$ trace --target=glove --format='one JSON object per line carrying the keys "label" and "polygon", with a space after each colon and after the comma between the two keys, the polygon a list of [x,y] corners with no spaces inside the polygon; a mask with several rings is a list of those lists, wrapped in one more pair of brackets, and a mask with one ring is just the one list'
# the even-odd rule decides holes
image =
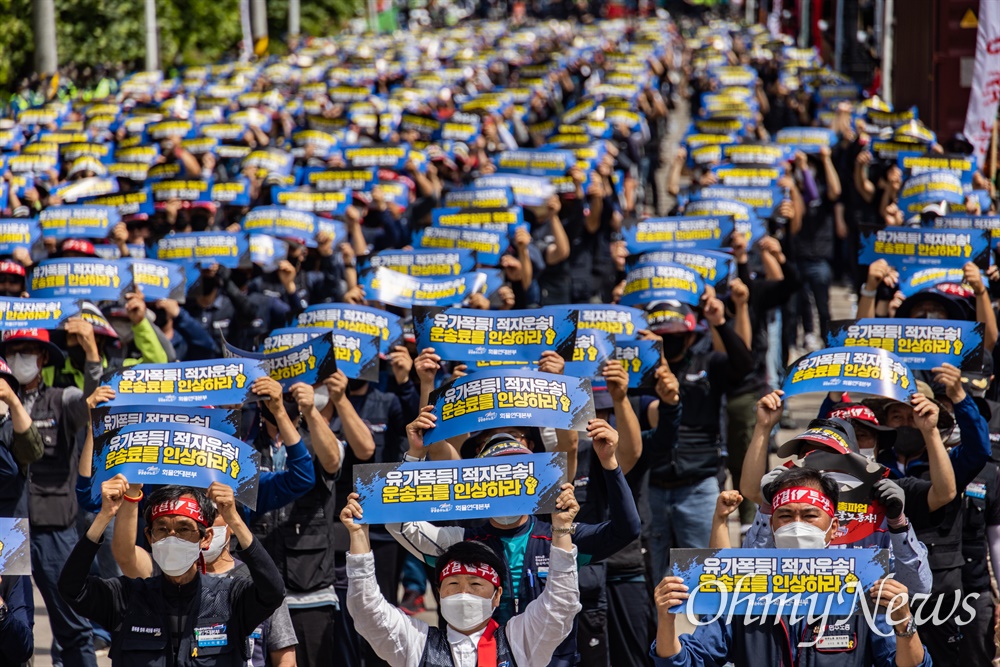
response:
{"label": "glove", "polygon": [[766,504],[770,505],[773,499],[773,493],[768,492],[771,485],[787,468],[783,466],[780,466],[773,469],[764,475],[761,480],[761,495]]}
{"label": "glove", "polygon": [[881,479],[873,485],[873,497],[880,502],[885,509],[887,519],[891,521],[898,519],[903,513],[905,505],[905,494],[901,487],[894,482],[888,479]]}

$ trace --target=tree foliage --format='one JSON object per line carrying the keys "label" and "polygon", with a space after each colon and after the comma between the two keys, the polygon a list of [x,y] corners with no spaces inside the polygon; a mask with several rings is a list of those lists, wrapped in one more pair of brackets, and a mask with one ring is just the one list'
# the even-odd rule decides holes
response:
{"label": "tree foliage", "polygon": [[[140,0],[56,0],[58,57],[61,65],[72,64],[79,73],[87,66],[122,64],[128,70],[143,68],[145,50],[144,3]],[[236,53],[242,36],[239,13],[239,0],[157,0],[160,64],[166,71],[176,66],[208,63]],[[32,0],[0,0],[0,90],[11,91],[20,79],[31,74],[33,65]],[[303,0],[301,4],[301,26],[303,34],[328,35],[337,32],[344,21],[356,15],[362,0]],[[269,0],[268,19],[272,52],[280,52],[287,32],[288,0]]]}

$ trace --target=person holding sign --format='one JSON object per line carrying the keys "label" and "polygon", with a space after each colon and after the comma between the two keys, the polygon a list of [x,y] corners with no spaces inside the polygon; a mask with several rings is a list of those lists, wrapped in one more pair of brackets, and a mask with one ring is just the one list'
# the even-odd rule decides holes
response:
{"label": "person holding sign", "polygon": [[[658,617],[657,637],[650,650],[655,667],[716,666],[732,663],[737,667],[753,665],[813,665],[819,667],[849,664],[870,667],[926,667],[932,664],[929,653],[924,650],[908,605],[906,587],[892,578],[881,579],[868,591],[872,601],[888,610],[863,619],[857,612],[833,625],[826,625],[827,619],[821,620],[823,636],[816,639],[815,619],[776,623],[773,617],[763,616],[750,620],[743,616],[735,616],[729,624],[724,614],[711,622],[705,621],[690,635],[677,636],[675,610],[691,597],[682,577],[667,576],[656,586],[655,595]],[[828,546],[840,527],[834,513],[839,494],[838,484],[829,476],[812,469],[795,467],[784,471],[769,487],[773,497],[771,527],[785,549],[821,549]],[[867,604],[862,593],[860,603]]]}
{"label": "person holding sign", "polygon": [[[497,618],[501,623],[520,613],[546,589],[546,579],[539,568],[550,559],[549,551],[555,530],[552,525],[533,516],[495,516],[486,523],[465,528],[456,526],[440,527],[421,521],[386,525],[387,529],[410,553],[429,565],[440,562],[443,552],[453,545],[470,540],[485,542],[501,558],[510,574],[510,584],[499,599]],[[633,498],[617,459],[618,433],[603,420],[594,418],[586,427],[593,449],[600,462],[607,487],[608,520],[597,524],[576,523],[573,527],[574,542],[580,550],[579,563],[583,565],[603,561],[623,549],[640,536],[640,520]],[[427,406],[407,428],[410,446],[406,461],[424,460],[426,431],[434,426],[436,419],[432,406]],[[486,458],[532,454],[519,438],[509,433],[499,433],[486,439],[476,458]],[[554,667],[566,667],[576,662],[576,634],[575,627],[564,643],[554,650],[550,664]]]}
{"label": "person holding sign", "polygon": [[573,543],[574,519],[579,508],[574,498],[571,484],[564,484],[553,514],[548,580],[545,590],[526,607],[523,613],[501,623],[493,618],[503,593],[503,584],[509,580],[506,564],[492,548],[478,541],[457,541],[438,556],[433,579],[440,593],[440,610],[448,626],[443,630],[409,617],[385,600],[376,582],[367,525],[360,523],[363,513],[356,493],[352,493],[340,516],[350,535],[351,544],[347,562],[349,582],[348,608],[357,630],[392,667],[483,667],[487,665],[517,665],[521,667],[544,667],[572,630],[574,617],[581,610],[576,568],[577,548]]}
{"label": "person holding sign", "polygon": [[[146,536],[151,546],[153,561],[161,568],[159,576],[142,579],[123,577],[104,579],[88,575],[104,531],[125,502],[138,503],[143,496],[130,496],[128,480],[120,474],[102,484],[102,508],[87,532],[73,550],[59,578],[59,592],[75,611],[114,631],[111,653],[113,667],[160,664],[185,664],[243,666],[249,657],[246,638],[280,606],[284,593],[281,578],[270,557],[243,522],[231,488],[214,482],[206,494],[191,487],[165,486],[152,493],[146,506]],[[213,534],[209,529],[216,519],[216,508],[231,528],[242,548],[237,553],[250,571],[250,578],[205,577],[203,551],[211,547]]]}

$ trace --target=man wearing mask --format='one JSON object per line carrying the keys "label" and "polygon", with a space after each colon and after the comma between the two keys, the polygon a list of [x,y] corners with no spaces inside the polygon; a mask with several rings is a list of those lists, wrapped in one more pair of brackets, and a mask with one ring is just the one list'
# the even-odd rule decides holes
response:
{"label": "man wearing mask", "polygon": [[[189,664],[242,667],[250,657],[246,638],[280,606],[284,592],[280,577],[271,559],[243,522],[231,488],[216,482],[205,492],[188,487],[164,486],[151,494],[145,513],[147,538],[161,575],[144,579],[121,577],[110,579],[88,576],[102,534],[124,502],[139,503],[143,496],[130,496],[127,478],[120,474],[102,484],[102,508],[84,537],[74,548],[59,579],[59,591],[73,609],[113,631],[111,655],[113,667],[160,664]],[[250,578],[203,576],[203,552],[211,546],[213,533],[209,529],[219,512],[231,528],[242,548],[236,553],[247,566]]]}
{"label": "man wearing mask", "polygon": [[[389,532],[414,556],[431,566],[439,563],[443,552],[452,545],[469,540],[486,543],[504,562],[509,575],[496,612],[498,621],[503,622],[520,613],[545,590],[546,580],[542,573],[551,565],[549,552],[553,531],[552,526],[534,516],[515,515],[492,518],[487,522],[467,527],[439,527],[427,522],[410,522],[386,525]],[[600,562],[615,554],[638,538],[641,526],[637,510],[617,457],[619,434],[602,419],[594,419],[588,424],[587,433],[602,470],[607,492],[608,520],[594,524],[575,524],[574,539],[581,551],[578,561],[580,565]],[[432,406],[426,406],[415,421],[407,427],[410,445],[407,461],[421,460],[441,444],[437,443],[430,449],[424,449],[424,434],[436,421]],[[488,438],[475,458],[489,458],[532,453],[519,438],[507,433],[499,433]],[[566,641],[553,651],[549,665],[553,667],[566,667],[577,663],[575,626]]]}
{"label": "man wearing mask", "polygon": [[[873,484],[872,499],[880,502],[885,510],[887,520],[870,535],[847,546],[854,548],[886,548],[890,550],[895,576],[912,593],[929,594],[932,584],[932,575],[925,546],[918,539],[911,523],[903,512],[907,504],[920,508],[947,503],[954,494],[954,480],[950,466],[933,466],[930,481],[916,479],[896,482],[885,478]],[[794,464],[791,460],[764,475],[771,432],[780,422],[783,412],[782,391],[775,391],[762,398],[756,405],[757,422],[746,457],[739,486],[743,495],[760,506],[742,543],[743,548],[771,548],[775,543],[770,528],[770,498],[766,492],[771,482]],[[847,407],[843,404],[832,411],[829,418],[812,420],[806,431],[781,444],[777,451],[778,456],[801,459],[814,451],[830,451],[845,456],[858,455],[864,446],[876,447],[876,433],[882,436],[882,443],[894,443],[895,430],[874,431],[880,427],[873,412],[864,405],[852,404]],[[936,406],[924,396],[918,395],[912,399],[921,423],[930,431],[936,429]],[[942,445],[935,453],[944,462],[946,455]],[[856,434],[864,434],[864,440]]]}
{"label": "man wearing mask", "polygon": [[[665,508],[653,520],[650,542],[653,576],[658,578],[666,572],[669,550],[673,548],[707,548],[711,531],[712,509],[719,492],[718,474],[724,463],[725,450],[720,431],[720,416],[723,398],[730,389],[738,385],[752,368],[753,360],[746,345],[726,319],[723,302],[707,294],[702,312],[708,325],[699,334],[698,317],[692,308],[678,302],[662,302],[648,306],[648,321],[652,334],[663,336],[663,352],[669,371],[679,380],[680,420],[677,430],[657,430],[643,448],[643,458],[650,471],[649,500],[652,507]],[[712,341],[717,335],[725,352],[716,351]]]}
{"label": "man wearing mask", "polygon": [[[650,651],[655,667],[721,666],[731,663],[738,667],[754,665],[843,665],[928,667],[932,660],[921,644],[906,598],[907,588],[893,578],[877,581],[869,592],[873,601],[883,607],[902,594],[903,605],[893,604],[889,614],[881,613],[874,616],[874,627],[870,627],[860,612],[822,628],[827,639],[842,636],[851,640],[835,652],[825,651],[815,642],[811,647],[799,644],[816,640],[818,626],[803,619],[795,623],[775,623],[774,617],[764,616],[752,621],[736,615],[729,624],[724,614],[714,622],[699,626],[693,633],[678,637],[675,624],[678,615],[670,611],[689,599],[688,589],[680,577],[668,576],[656,587],[655,598],[658,614],[657,636]],[[834,513],[840,491],[837,482],[821,472],[806,468],[794,467],[783,472],[770,486],[769,493],[773,498],[771,525],[777,549],[822,548],[831,542],[840,527]]]}
{"label": "man wearing mask", "polygon": [[543,667],[571,631],[574,618],[581,608],[577,583],[576,550],[571,537],[578,508],[570,484],[564,484],[552,517],[551,557],[546,588],[521,614],[501,623],[492,618],[509,578],[503,560],[489,547],[476,541],[460,541],[444,551],[438,560],[433,579],[440,591],[441,611],[447,626],[441,629],[409,617],[386,601],[376,583],[367,525],[356,523],[364,517],[356,494],[351,494],[347,505],[341,513],[341,520],[350,532],[348,609],[359,632],[392,667],[471,667],[491,665],[520,665],[524,667]]}
{"label": "man wearing mask", "polygon": [[[286,604],[283,600],[277,610],[255,629],[248,640],[251,659],[247,667],[294,667],[296,639]],[[204,561],[204,573],[210,576],[252,579],[247,565],[233,556],[230,547],[234,532],[221,514],[216,514],[214,522],[209,528],[211,543],[207,549],[203,548],[201,556]],[[129,578],[147,579],[159,573],[149,552],[136,545],[133,537],[129,546],[134,555],[122,566],[122,573]],[[116,546],[121,536],[128,535],[134,536],[137,532],[137,512],[122,512],[131,508],[138,509],[138,503],[128,503],[121,508],[116,516],[114,535]],[[127,496],[137,498],[142,496],[143,484],[129,484]]]}
{"label": "man wearing mask", "polygon": [[24,406],[37,427],[44,446],[43,457],[29,466],[28,473],[32,566],[35,583],[46,603],[53,635],[61,650],[64,665],[71,667],[78,665],[96,666],[92,629],[85,619],[70,608],[59,595],[56,585],[60,570],[79,539],[76,522],[79,510],[74,491],[81,430],[88,424],[89,414],[86,398],[99,384],[101,373],[100,362],[86,361],[86,389],[48,387],[42,379],[41,369],[48,364],[62,365],[62,352],[50,342],[49,331],[41,329],[24,329],[4,332],[0,345],[0,354],[10,359],[12,373],[20,385]]}
{"label": "man wearing mask", "polygon": [[28,466],[41,459],[44,453],[44,446],[38,430],[18,396],[20,386],[4,360],[0,359],[0,517],[17,518],[28,516]]}
{"label": "man wearing mask", "polygon": [[13,260],[0,261],[0,296],[15,298],[26,296],[25,286],[26,272],[24,266]]}

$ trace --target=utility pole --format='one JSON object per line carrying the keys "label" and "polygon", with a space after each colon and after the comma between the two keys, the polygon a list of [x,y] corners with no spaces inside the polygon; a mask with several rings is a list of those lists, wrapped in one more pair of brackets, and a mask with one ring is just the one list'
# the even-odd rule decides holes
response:
{"label": "utility pole", "polygon": [[146,71],[157,71],[160,69],[159,64],[158,35],[156,5],[156,0],[145,0],[145,36],[146,42],[145,65]]}
{"label": "utility pole", "polygon": [[288,29],[289,41],[299,36],[300,32],[300,0],[289,0]]}
{"label": "utility pole", "polygon": [[33,0],[33,27],[35,48],[34,59],[34,70],[40,74],[51,74],[57,72],[58,66],[54,0]]}
{"label": "utility pole", "polygon": [[266,0],[251,0],[251,11],[252,33],[255,43],[262,39],[266,39],[268,35],[267,17]]}

